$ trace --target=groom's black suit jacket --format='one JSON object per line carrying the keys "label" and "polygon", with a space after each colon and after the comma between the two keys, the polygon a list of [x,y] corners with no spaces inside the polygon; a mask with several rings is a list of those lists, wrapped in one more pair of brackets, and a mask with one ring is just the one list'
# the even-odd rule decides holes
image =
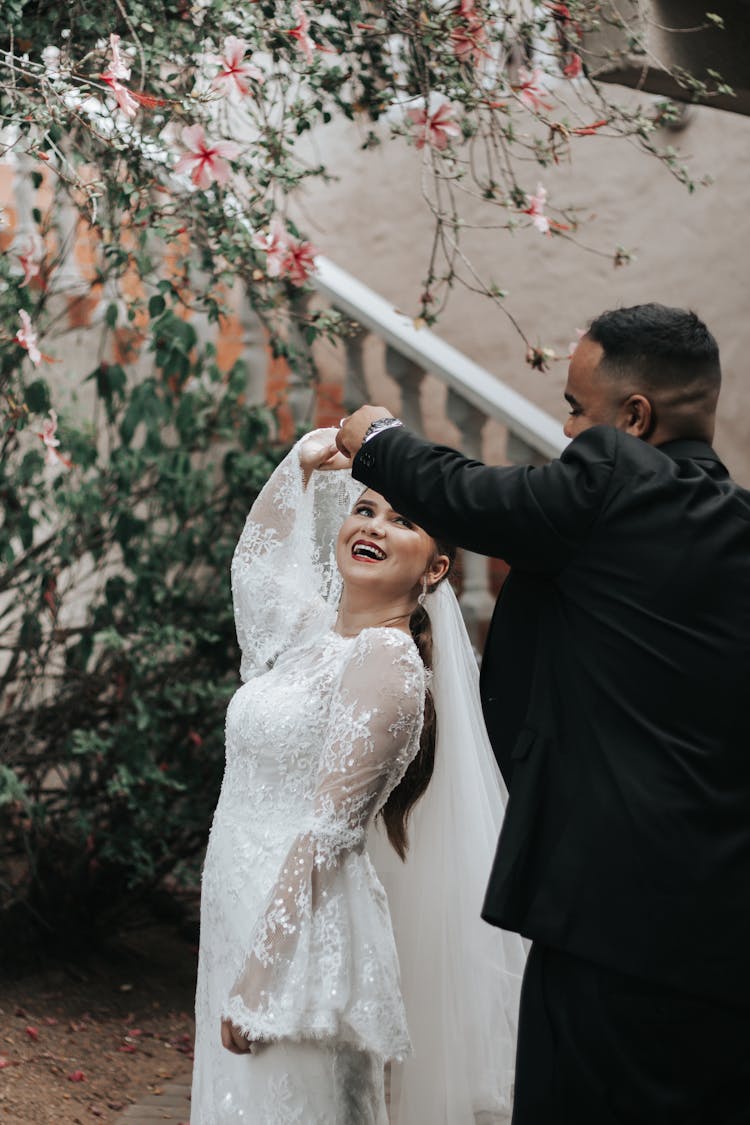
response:
{"label": "groom's black suit jacket", "polygon": [[735,484],[708,443],[675,440],[657,448],[609,427],[597,426],[575,438],[560,459],[541,467],[491,468],[392,427],[365,444],[354,460],[354,477],[386,496],[393,507],[432,533],[473,551],[506,559],[512,568],[495,611],[482,666],[482,703],[492,744],[511,793],[483,910],[487,921],[623,973],[734,1002],[750,1003],[750,494]]}

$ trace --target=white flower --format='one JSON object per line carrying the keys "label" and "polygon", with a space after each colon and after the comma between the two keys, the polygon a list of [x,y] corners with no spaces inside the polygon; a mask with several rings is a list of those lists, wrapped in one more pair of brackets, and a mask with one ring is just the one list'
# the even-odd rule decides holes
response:
{"label": "white flower", "polygon": [[53,78],[59,77],[61,52],[59,47],[53,45],[49,45],[42,50],[41,57],[42,61],[46,69],[46,77]]}

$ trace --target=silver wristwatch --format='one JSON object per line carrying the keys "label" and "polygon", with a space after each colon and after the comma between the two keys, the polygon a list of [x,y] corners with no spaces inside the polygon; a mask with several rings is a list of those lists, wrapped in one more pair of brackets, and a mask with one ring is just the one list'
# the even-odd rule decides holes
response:
{"label": "silver wristwatch", "polygon": [[374,420],[368,428],[363,439],[363,445],[370,441],[374,436],[383,431],[390,428],[403,426],[401,419],[391,417]]}

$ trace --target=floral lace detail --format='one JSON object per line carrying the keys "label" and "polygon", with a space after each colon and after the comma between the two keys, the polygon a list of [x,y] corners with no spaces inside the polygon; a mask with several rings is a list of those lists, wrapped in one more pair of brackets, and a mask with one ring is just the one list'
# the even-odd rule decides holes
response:
{"label": "floral lace detail", "polygon": [[[384,966],[360,980],[359,967],[373,956],[364,957],[352,915],[354,890],[366,897],[370,862],[363,853],[369,824],[405,771],[418,746],[424,698],[424,670],[411,638],[392,629],[367,630],[343,648],[349,650],[339,681],[331,697],[326,729],[314,752],[319,766],[304,814],[295,816],[298,830],[287,851],[251,940],[246,961],[225,1011],[250,1037],[269,1039],[331,1035],[387,1055],[402,1054],[408,1046],[395,966]],[[369,998],[352,1023],[350,1002],[361,989]],[[389,928],[380,945],[387,959],[394,958]],[[382,899],[378,929],[383,930]]]}
{"label": "floral lace detail", "polygon": [[335,554],[336,535],[341,521],[363,489],[348,473],[316,473],[305,489],[299,457],[299,444],[271,476],[252,508],[233,556],[231,572],[235,622],[242,655],[241,676],[244,681],[268,668],[277,656],[309,629],[331,624],[341,589]]}
{"label": "floral lace detail", "polygon": [[308,1125],[303,1118],[303,1106],[293,1091],[289,1074],[283,1074],[270,1080],[268,1084],[268,1092],[262,1109],[264,1125]]}

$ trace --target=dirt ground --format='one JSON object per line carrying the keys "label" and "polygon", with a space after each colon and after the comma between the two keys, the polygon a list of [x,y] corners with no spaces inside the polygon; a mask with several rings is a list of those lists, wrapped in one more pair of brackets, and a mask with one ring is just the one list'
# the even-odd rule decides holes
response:
{"label": "dirt ground", "polygon": [[95,1122],[114,1122],[129,1105],[174,1080],[189,1081],[194,1032],[193,1005],[197,951],[193,941],[168,924],[146,923],[137,933],[121,938],[113,950],[74,964],[43,963],[33,972],[12,978],[0,975],[0,1122],[22,1125],[86,1125]]}

